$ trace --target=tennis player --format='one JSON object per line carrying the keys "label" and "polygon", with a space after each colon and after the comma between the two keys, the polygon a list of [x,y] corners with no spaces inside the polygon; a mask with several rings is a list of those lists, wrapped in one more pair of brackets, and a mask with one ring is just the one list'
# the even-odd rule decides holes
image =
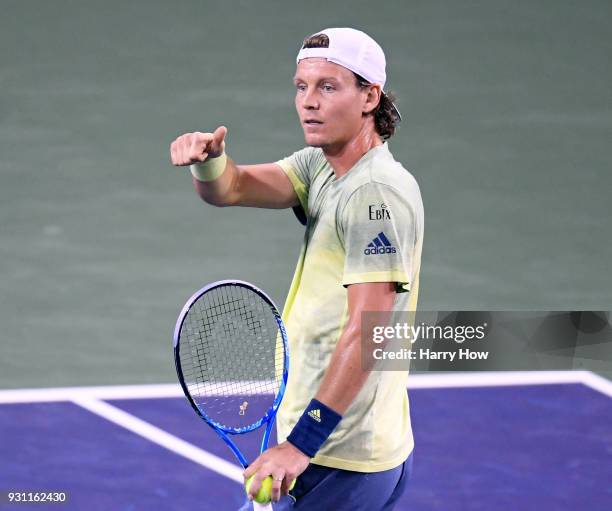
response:
{"label": "tennis player", "polygon": [[307,226],[304,241],[283,314],[290,342],[291,366],[287,390],[277,417],[278,445],[267,450],[247,468],[245,478],[255,474],[250,496],[256,494],[264,477],[273,476],[272,501],[277,502],[297,477],[292,500],[284,497],[275,509],[321,509],[326,511],[391,510],[405,488],[412,460],[413,442],[406,385],[408,371],[371,371],[361,363],[361,320],[363,311],[416,310],[423,230],[423,208],[419,188],[412,175],[392,157],[387,140],[394,134],[400,118],[391,96],[385,93],[386,61],[382,48],[367,34],[351,28],[330,28],[306,38],[299,52],[294,80],[296,109],[308,146],[273,164],[236,165],[225,151],[226,128],[222,126],[210,133],[186,133],[171,143],[171,161],[175,166],[190,166],[194,187],[204,201],[215,206],[245,206],[294,209]]}

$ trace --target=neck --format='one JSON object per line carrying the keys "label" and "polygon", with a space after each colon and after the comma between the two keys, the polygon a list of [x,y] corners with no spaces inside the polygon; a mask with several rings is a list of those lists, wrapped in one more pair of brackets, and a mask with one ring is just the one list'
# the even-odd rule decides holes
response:
{"label": "neck", "polygon": [[383,143],[381,138],[374,129],[369,129],[360,131],[357,136],[346,143],[330,146],[323,147],[323,152],[334,171],[336,178],[339,178],[346,174],[368,151],[375,147],[379,146]]}

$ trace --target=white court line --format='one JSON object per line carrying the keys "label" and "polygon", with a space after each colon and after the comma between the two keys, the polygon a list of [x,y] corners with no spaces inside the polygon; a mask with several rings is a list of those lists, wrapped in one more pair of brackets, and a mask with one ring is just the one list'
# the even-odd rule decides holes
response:
{"label": "white court line", "polygon": [[94,398],[81,397],[71,400],[76,404],[99,416],[104,418],[148,440],[211,470],[243,485],[244,480],[242,474],[243,470],[237,466],[219,457],[197,447],[147,422],[116,407]]}
{"label": "white court line", "polygon": [[[94,398],[102,400],[125,399],[151,399],[160,398],[183,397],[184,393],[178,383],[174,384],[155,384],[112,386],[78,387],[19,389],[0,390],[0,404],[17,403],[71,401],[76,398]],[[227,394],[227,384],[197,384],[198,392],[204,391],[209,394],[222,393]],[[265,389],[270,386],[262,386],[255,382],[251,386],[247,381],[246,385]]]}
{"label": "white court line", "polygon": [[594,373],[586,371],[586,373],[583,382],[586,385],[612,398],[612,382]]}
{"label": "white court line", "polygon": [[[529,371],[515,372],[511,371],[489,372],[411,374],[408,379],[408,389],[496,386],[509,386],[581,383],[612,398],[612,382],[589,371],[575,370],[577,371]],[[180,397],[184,396],[181,387],[177,384],[110,386],[21,389],[0,390],[0,404],[69,401],[80,398],[92,398],[102,400],[125,399],[146,399]],[[207,389],[213,392],[221,386],[216,384]]]}
{"label": "white court line", "polygon": [[578,370],[574,371],[513,371],[457,373],[451,372],[410,375],[408,379],[408,389],[427,388],[479,387],[502,386],[543,385],[548,384],[585,383],[585,376],[593,373],[586,371]]}
{"label": "white court line", "polygon": [[95,398],[104,400],[121,399],[140,399],[177,397],[184,396],[180,384],[162,384],[140,385],[81,387],[44,388],[0,390],[0,404],[17,403],[69,401],[78,398]]}

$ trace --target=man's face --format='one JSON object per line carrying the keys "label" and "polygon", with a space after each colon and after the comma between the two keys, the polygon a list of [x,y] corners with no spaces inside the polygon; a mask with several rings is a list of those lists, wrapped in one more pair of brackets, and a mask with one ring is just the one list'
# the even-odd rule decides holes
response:
{"label": "man's face", "polygon": [[357,86],[355,76],[350,70],[321,58],[308,58],[300,61],[297,66],[294,82],[296,89],[295,105],[304,133],[306,143],[311,146],[320,147],[340,147],[354,139],[363,127],[365,118],[362,114],[368,105],[368,89],[362,89]]}

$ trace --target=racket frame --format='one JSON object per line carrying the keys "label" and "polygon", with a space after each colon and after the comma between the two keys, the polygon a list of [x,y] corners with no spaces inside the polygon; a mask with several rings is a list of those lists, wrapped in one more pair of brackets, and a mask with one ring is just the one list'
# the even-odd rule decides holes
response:
{"label": "racket frame", "polygon": [[[175,365],[179,381],[185,395],[197,415],[209,425],[230,448],[241,465],[246,469],[248,465],[247,460],[229,436],[243,434],[258,429],[266,422],[266,426],[260,448],[260,455],[267,449],[271,432],[278,409],[281,403],[286,389],[289,366],[289,350],[287,334],[278,309],[270,297],[263,291],[252,284],[245,281],[233,279],[228,279],[211,283],[205,286],[192,295],[181,310],[174,329],[173,341]],[[242,287],[254,292],[267,303],[273,313],[280,331],[284,350],[283,371],[280,386],[272,405],[260,420],[251,425],[240,428],[234,428],[226,427],[216,422],[200,409],[191,395],[184,379],[180,359],[180,332],[186,317],[195,302],[206,293],[220,287],[231,285]]]}

